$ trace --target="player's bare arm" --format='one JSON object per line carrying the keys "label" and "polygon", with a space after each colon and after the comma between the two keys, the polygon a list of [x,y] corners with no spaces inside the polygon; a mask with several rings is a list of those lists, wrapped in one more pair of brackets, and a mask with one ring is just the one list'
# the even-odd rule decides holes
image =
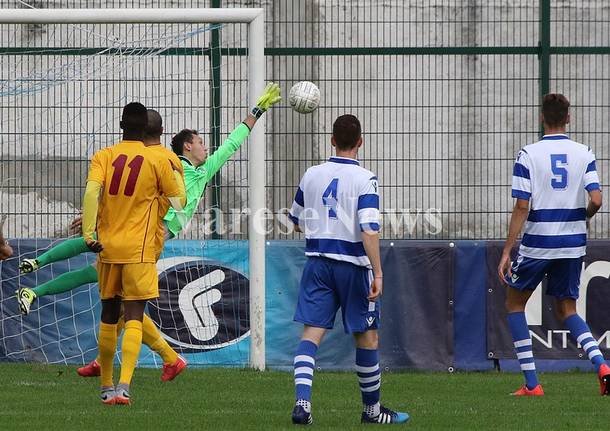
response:
{"label": "player's bare arm", "polygon": [[597,189],[598,190],[592,190],[589,194],[590,199],[587,207],[586,214],[587,219],[591,218],[598,212],[602,205],[602,195],[601,190]]}
{"label": "player's bare arm", "polygon": [[81,234],[82,232],[82,215],[78,215],[80,216],[75,217],[72,221],[69,228],[70,232],[76,233],[77,234]]}
{"label": "player's bare arm", "polygon": [[521,233],[523,226],[528,216],[529,210],[529,201],[524,199],[517,199],[514,206],[509,226],[509,233],[505,244],[500,262],[498,266],[498,276],[504,284],[506,275],[511,276],[510,261],[510,254],[519,234]]}
{"label": "player's bare arm", "polygon": [[362,234],[362,239],[365,251],[371,263],[374,278],[373,280],[368,298],[369,301],[375,301],[382,295],[383,287],[383,274],[381,264],[380,255],[379,234],[375,231],[364,231]]}
{"label": "player's bare arm", "polygon": [[0,260],[5,260],[13,255],[13,250],[6,240],[4,239],[3,232],[4,223],[6,219],[6,215],[2,215],[0,219]]}

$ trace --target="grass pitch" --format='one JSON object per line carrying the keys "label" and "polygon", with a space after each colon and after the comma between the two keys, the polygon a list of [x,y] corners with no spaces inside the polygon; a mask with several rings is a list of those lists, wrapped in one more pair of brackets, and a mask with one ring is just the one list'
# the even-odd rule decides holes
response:
{"label": "grass pitch", "polygon": [[[0,363],[0,430],[148,430],[269,430],[294,429],[289,419],[293,403],[293,381],[290,373],[226,369],[188,369],[173,382],[163,383],[159,380],[161,370],[137,369],[132,387],[133,406],[103,406],[98,399],[98,380],[94,378],[84,379],[75,374],[75,367]],[[434,429],[473,430],[507,429],[516,430],[599,430],[608,429],[610,422],[610,397],[600,397],[594,373],[541,374],[541,379],[547,396],[535,398],[517,398],[506,395],[521,384],[521,375],[490,372],[486,373],[383,373],[382,401],[391,408],[406,411],[413,417],[407,424],[391,426],[392,429],[428,430]],[[313,400],[314,429],[360,429],[360,398],[356,376],[352,373],[317,372],[314,377]]]}

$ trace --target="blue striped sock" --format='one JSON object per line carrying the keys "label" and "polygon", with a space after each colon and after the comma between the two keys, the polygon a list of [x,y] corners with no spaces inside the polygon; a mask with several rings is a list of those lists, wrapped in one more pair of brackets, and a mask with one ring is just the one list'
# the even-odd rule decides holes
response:
{"label": "blue striped sock", "polygon": [[362,401],[365,407],[365,411],[371,416],[375,416],[379,414],[380,387],[381,383],[381,371],[379,365],[379,355],[377,349],[373,350],[357,348],[356,353],[356,369],[359,381],[359,384],[362,396]]}
{"label": "blue striped sock", "polygon": [[315,364],[315,357],[318,347],[315,343],[307,340],[302,340],[298,346],[294,360],[294,380],[295,384],[296,400],[303,400],[310,401],[311,397],[311,389]]}
{"label": "blue striped sock", "polygon": [[565,326],[569,329],[573,338],[583,349],[595,367],[596,371],[599,371],[600,366],[605,363],[604,357],[598,346],[597,342],[592,335],[589,327],[585,321],[577,314],[573,314],[564,321]]}
{"label": "blue striped sock", "polygon": [[532,350],[532,343],[526,318],[524,312],[516,312],[512,313],[508,313],[507,318],[509,326],[512,336],[520,367],[525,377],[527,388],[531,390],[539,384],[537,377],[535,363]]}

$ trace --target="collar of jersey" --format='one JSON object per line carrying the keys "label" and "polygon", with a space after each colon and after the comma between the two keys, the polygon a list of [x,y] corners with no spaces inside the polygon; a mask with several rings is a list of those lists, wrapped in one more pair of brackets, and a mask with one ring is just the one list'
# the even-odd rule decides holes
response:
{"label": "collar of jersey", "polygon": [[565,134],[553,134],[549,135],[544,135],[542,138],[542,140],[556,140],[569,139],[567,135]]}
{"label": "collar of jersey", "polygon": [[350,164],[359,165],[359,163],[357,160],[348,158],[334,156],[329,158],[329,162],[339,163],[344,164]]}
{"label": "collar of jersey", "polygon": [[190,160],[187,158],[181,155],[178,156],[180,160],[185,162],[192,166],[193,166]]}
{"label": "collar of jersey", "polygon": [[134,144],[132,143],[140,144],[144,145],[144,143],[143,141],[133,140],[121,140],[121,143],[127,143]]}

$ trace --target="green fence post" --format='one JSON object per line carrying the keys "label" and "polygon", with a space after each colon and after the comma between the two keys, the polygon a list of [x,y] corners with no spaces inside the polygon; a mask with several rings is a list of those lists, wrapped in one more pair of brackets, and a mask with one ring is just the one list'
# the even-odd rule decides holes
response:
{"label": "green fence post", "polygon": [[[539,88],[540,102],[544,95],[549,93],[550,82],[550,46],[551,42],[550,33],[550,27],[551,13],[550,0],[540,0],[540,31],[539,54]],[[542,136],[544,132],[542,124],[540,127],[540,135]]]}
{"label": "green fence post", "polygon": [[[221,59],[220,34],[219,28],[214,28],[211,33],[210,59],[211,67],[210,86],[211,84],[210,101],[210,153],[217,150],[221,143],[221,68]],[[212,239],[220,239],[220,233],[218,232],[219,222],[216,217],[221,204],[220,192],[221,180],[221,175],[219,171],[211,180],[211,208],[214,216],[211,220],[212,235]],[[221,8],[221,0],[211,0],[211,7],[216,8]]]}

